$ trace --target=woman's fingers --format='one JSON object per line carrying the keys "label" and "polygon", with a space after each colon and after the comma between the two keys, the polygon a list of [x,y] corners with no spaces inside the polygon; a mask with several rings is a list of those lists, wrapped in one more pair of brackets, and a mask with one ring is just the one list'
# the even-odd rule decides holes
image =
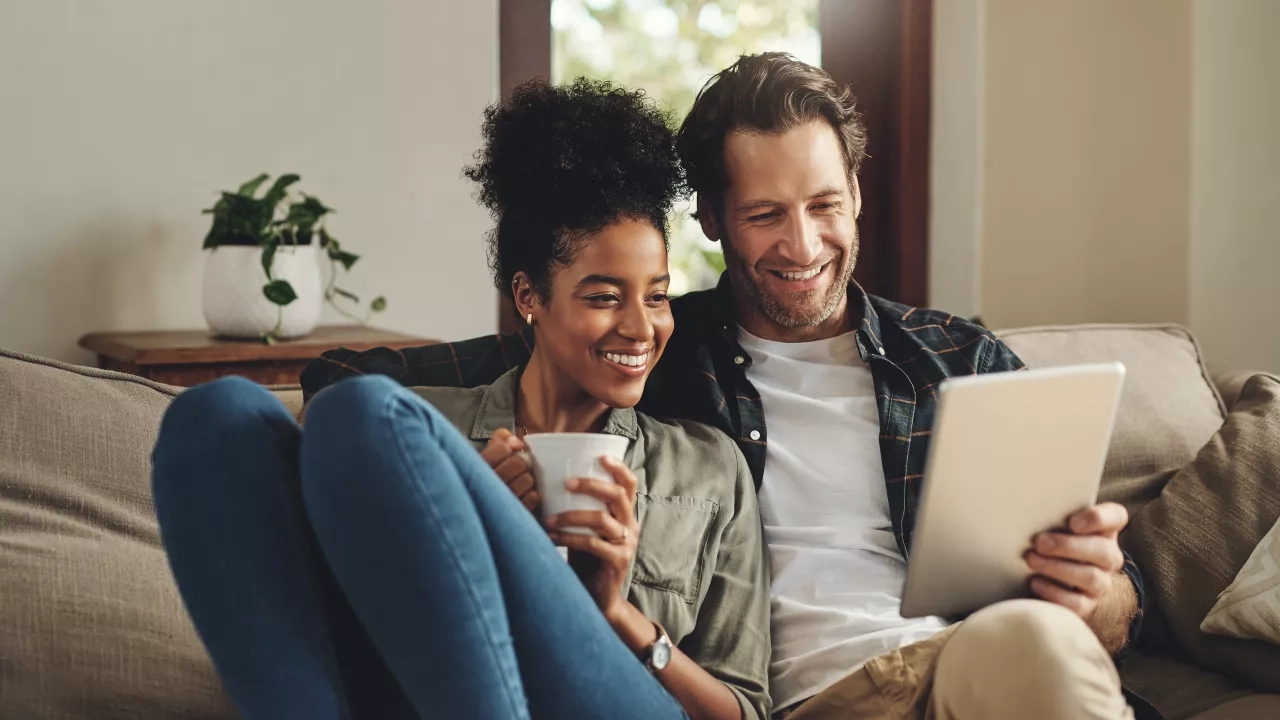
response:
{"label": "woman's fingers", "polygon": [[562,513],[551,517],[546,520],[549,528],[558,530],[568,527],[582,528],[590,530],[600,537],[614,544],[620,544],[626,541],[631,533],[628,527],[604,511],[592,510],[576,510]]}
{"label": "woman's fingers", "polygon": [[592,555],[609,564],[620,573],[625,573],[628,566],[633,552],[631,543],[616,544],[609,542],[597,535],[592,535],[552,531],[549,534],[551,540],[557,545]]}
{"label": "woman's fingers", "polygon": [[595,498],[605,504],[611,514],[621,522],[629,522],[634,519],[634,491],[629,493],[624,487],[614,483],[594,478],[570,478],[566,483],[566,487],[572,492],[588,495]]}
{"label": "woman's fingers", "polygon": [[599,460],[603,466],[611,475],[618,486],[622,487],[628,497],[634,498],[638,486],[638,482],[631,470],[623,463],[608,456],[604,456]]}

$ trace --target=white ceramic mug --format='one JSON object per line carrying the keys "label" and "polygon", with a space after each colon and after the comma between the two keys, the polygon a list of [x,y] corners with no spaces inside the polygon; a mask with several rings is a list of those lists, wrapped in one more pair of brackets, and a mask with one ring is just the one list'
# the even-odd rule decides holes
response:
{"label": "white ceramic mug", "polygon": [[[594,478],[613,483],[613,477],[600,462],[600,457],[609,457],[621,462],[629,445],[628,437],[593,433],[536,433],[525,436],[524,440],[530,452],[537,491],[541,498],[541,516],[544,521],[549,517],[571,510],[606,510],[604,503],[589,495],[570,492],[564,484],[573,477]],[[570,533],[591,534],[591,530],[584,528],[564,527],[561,531]]]}

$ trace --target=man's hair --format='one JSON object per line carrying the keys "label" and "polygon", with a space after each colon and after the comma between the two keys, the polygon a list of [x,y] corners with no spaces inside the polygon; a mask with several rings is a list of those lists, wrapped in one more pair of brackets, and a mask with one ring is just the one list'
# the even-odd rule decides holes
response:
{"label": "man's hair", "polygon": [[855,175],[866,156],[867,132],[855,108],[855,101],[849,88],[839,86],[825,71],[802,62],[786,52],[767,52],[761,54],[741,56],[734,64],[712,77],[701,90],[677,134],[677,150],[684,168],[689,188],[718,207],[727,182],[724,164],[724,143],[727,135],[736,130],[769,134],[779,134],[816,119],[825,119],[837,134],[849,178]]}
{"label": "man's hair", "polygon": [[488,237],[488,256],[496,287],[510,297],[514,274],[524,271],[543,298],[548,297],[552,271],[572,262],[585,236],[623,219],[647,220],[667,238],[668,214],[684,189],[668,113],[641,91],[628,90],[603,81],[579,78],[570,84],[553,86],[542,80],[531,80],[516,87],[509,98],[486,109],[482,129],[484,145],[475,155],[475,163],[464,170],[465,176],[478,184],[477,196],[497,224]]}

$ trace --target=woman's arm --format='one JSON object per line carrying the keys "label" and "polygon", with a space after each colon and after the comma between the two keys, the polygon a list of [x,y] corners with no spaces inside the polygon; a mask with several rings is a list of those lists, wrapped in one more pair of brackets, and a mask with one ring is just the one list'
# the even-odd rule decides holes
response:
{"label": "woman's arm", "polygon": [[[655,625],[620,594],[634,554],[640,530],[634,508],[637,481],[625,464],[602,458],[602,463],[615,478],[616,484],[583,478],[569,480],[571,490],[598,498],[609,508],[609,512],[591,511],[570,511],[548,519],[551,539],[573,551],[593,556],[599,565],[587,580],[587,586],[610,624],[628,647],[640,657],[644,657],[657,636]],[[673,648],[671,662],[655,676],[694,720],[741,720],[745,706],[725,683],[708,672],[680,649]],[[570,526],[588,528],[595,532],[591,535],[558,532],[557,528]]]}

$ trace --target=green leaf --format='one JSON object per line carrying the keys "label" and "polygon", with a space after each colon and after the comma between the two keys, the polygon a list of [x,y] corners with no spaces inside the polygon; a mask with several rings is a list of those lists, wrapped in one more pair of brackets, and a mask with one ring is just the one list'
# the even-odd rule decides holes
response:
{"label": "green leaf", "polygon": [[264,244],[261,259],[261,263],[268,280],[272,280],[272,275],[271,268],[273,263],[273,259],[279,245],[279,240],[270,237]]}
{"label": "green leaf", "polygon": [[281,306],[285,306],[297,299],[297,295],[289,282],[285,280],[274,280],[263,286],[263,293],[265,297],[273,303]]}
{"label": "green leaf", "polygon": [[237,191],[238,195],[246,197],[253,197],[260,185],[270,177],[267,173],[262,173],[241,185]]}
{"label": "green leaf", "polygon": [[328,233],[326,229],[322,227],[319,230],[319,243],[321,248],[325,248],[332,242],[336,248],[337,242]]}
{"label": "green leaf", "polygon": [[260,334],[260,339],[263,344],[268,345],[273,345],[277,343],[276,337],[272,333],[269,332]]}
{"label": "green leaf", "polygon": [[354,302],[359,303],[359,298],[354,294],[341,288],[335,286],[332,289],[334,293],[342,296]]}
{"label": "green leaf", "polygon": [[383,296],[379,296],[371,302],[370,308],[372,312],[377,313],[383,312],[387,306],[387,299]]}
{"label": "green leaf", "polygon": [[262,200],[269,207],[273,210],[286,195],[288,187],[300,180],[300,176],[296,174],[287,174],[281,176],[275,181]]}
{"label": "green leaf", "polygon": [[329,257],[343,265],[345,269],[349,271],[359,258],[359,256],[348,252],[343,251],[337,248],[336,242],[329,247]]}

